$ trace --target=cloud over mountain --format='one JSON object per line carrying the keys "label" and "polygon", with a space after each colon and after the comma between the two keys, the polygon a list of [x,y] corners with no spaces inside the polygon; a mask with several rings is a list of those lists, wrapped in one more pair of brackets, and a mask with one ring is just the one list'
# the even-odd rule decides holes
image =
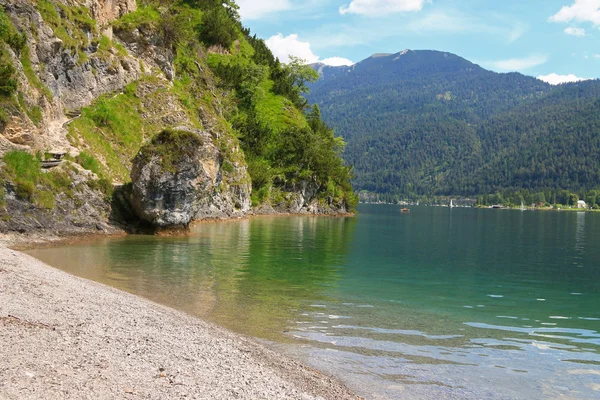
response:
{"label": "cloud over mountain", "polygon": [[339,10],[340,14],[355,14],[372,16],[377,15],[382,15],[391,13],[410,12],[420,11],[428,0],[352,0],[349,4],[342,6]]}
{"label": "cloud over mountain", "polygon": [[345,58],[339,57],[332,57],[321,60],[319,56],[314,53],[311,48],[311,44],[307,41],[300,40],[298,34],[291,34],[287,36],[284,36],[280,33],[269,38],[265,42],[272,52],[281,62],[285,63],[289,62],[291,56],[299,57],[309,63],[313,63],[320,62],[331,66],[352,65],[355,63]]}

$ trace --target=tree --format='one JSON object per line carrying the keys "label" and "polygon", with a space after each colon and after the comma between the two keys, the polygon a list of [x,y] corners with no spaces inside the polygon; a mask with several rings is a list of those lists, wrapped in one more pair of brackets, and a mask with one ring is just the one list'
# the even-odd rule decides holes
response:
{"label": "tree", "polygon": [[209,10],[204,14],[203,23],[200,29],[200,37],[203,42],[208,45],[220,45],[227,49],[232,45],[237,36],[236,22],[224,7],[216,7]]}
{"label": "tree", "polygon": [[585,199],[589,206],[592,207],[597,204],[598,204],[598,200],[600,200],[600,192],[596,190],[590,190],[585,198]]}
{"label": "tree", "polygon": [[539,192],[536,194],[535,201],[537,203],[546,203],[546,197],[544,193],[543,192]]}
{"label": "tree", "polygon": [[571,193],[568,198],[568,205],[572,206],[576,206],[577,205],[579,200],[579,196],[577,194]]}
{"label": "tree", "polygon": [[307,106],[308,102],[303,96],[309,92],[307,84],[316,82],[319,78],[319,74],[302,59],[291,55],[289,64],[282,64],[277,61],[272,77],[274,81],[274,92],[282,95],[290,99],[298,108],[303,109]]}

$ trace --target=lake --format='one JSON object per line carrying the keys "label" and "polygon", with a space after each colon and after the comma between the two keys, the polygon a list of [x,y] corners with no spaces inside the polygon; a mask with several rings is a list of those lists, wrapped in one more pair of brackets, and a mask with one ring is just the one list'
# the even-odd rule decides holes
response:
{"label": "lake", "polygon": [[337,376],[366,398],[467,399],[599,399],[600,391],[600,214],[429,207],[411,207],[411,214],[400,214],[400,206],[360,205],[360,215],[353,218],[306,217],[260,217],[254,219],[196,225],[189,237],[131,236],[32,250],[28,253],[57,268],[134,293],[216,323],[235,331],[262,339],[266,344]]}

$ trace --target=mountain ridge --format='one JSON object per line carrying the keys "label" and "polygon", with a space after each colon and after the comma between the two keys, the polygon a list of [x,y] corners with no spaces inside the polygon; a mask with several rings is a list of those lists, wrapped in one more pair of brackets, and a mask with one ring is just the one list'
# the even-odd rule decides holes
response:
{"label": "mountain ridge", "polygon": [[[309,101],[321,107],[323,117],[347,142],[344,158],[354,167],[356,189],[383,194],[404,197],[455,195],[472,196],[498,192],[574,190],[582,193],[600,187],[600,180],[596,173],[569,164],[558,146],[569,149],[579,148],[569,133],[568,121],[581,127],[576,136],[591,145],[580,150],[585,161],[600,158],[600,147],[595,140],[597,119],[592,112],[600,95],[600,81],[596,80],[553,86],[536,78],[518,73],[495,73],[452,53],[429,50],[407,50],[387,56],[368,58],[350,67],[318,67],[321,79],[310,86]],[[539,178],[536,171],[543,166],[545,170]],[[548,154],[558,154],[562,157],[551,158]]]}

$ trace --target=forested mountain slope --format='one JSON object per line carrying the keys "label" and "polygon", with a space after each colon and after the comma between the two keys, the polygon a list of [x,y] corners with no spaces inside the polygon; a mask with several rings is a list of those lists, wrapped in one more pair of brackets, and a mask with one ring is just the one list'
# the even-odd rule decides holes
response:
{"label": "forested mountain slope", "polygon": [[502,74],[491,72],[453,54],[433,51],[406,51],[395,54],[375,55],[351,67],[312,66],[321,74],[321,79],[310,87],[309,100],[321,106],[323,118],[348,142],[345,152],[346,161],[354,167],[356,189],[408,197],[443,195],[475,195],[524,189],[538,191],[564,189],[583,192],[600,186],[600,81],[590,81],[553,87],[537,79],[516,73]]}

